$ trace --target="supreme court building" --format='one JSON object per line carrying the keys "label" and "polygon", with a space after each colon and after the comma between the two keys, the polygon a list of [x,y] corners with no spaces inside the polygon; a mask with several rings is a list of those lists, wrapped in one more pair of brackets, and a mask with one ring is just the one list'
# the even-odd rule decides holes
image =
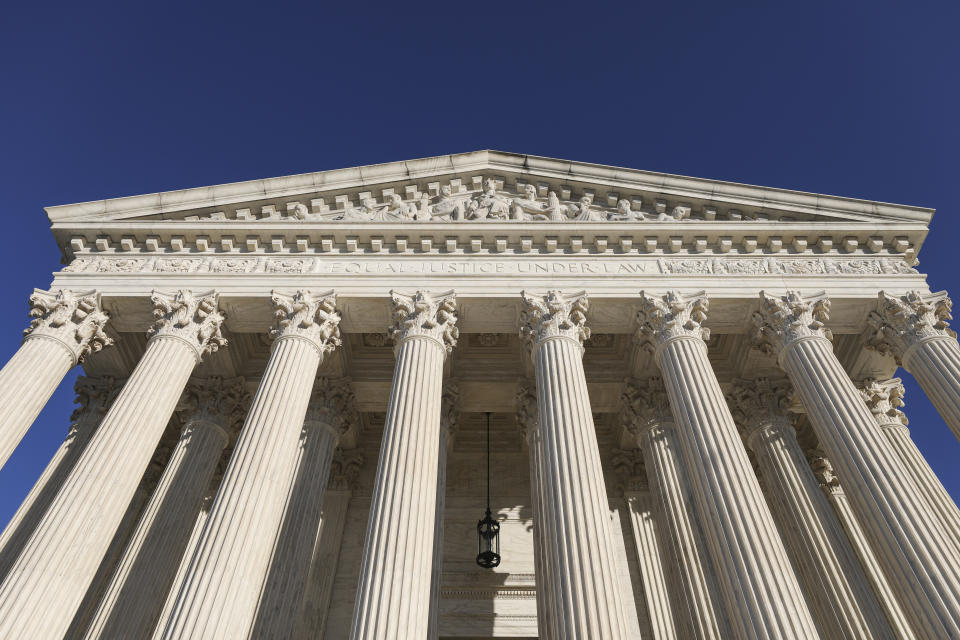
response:
{"label": "supreme court building", "polygon": [[[0,462],[5,462],[67,372],[80,364],[76,407],[62,445],[0,538],[0,638],[138,640],[538,638],[560,639],[960,638],[960,512],[909,436],[898,367],[911,372],[954,433],[960,436],[960,356],[946,293],[932,293],[915,265],[933,210],[492,151],[482,151],[47,208],[64,266],[30,297],[23,344],[0,372]],[[488,480],[492,516],[499,524],[500,565],[478,567],[478,521],[485,516]]]}

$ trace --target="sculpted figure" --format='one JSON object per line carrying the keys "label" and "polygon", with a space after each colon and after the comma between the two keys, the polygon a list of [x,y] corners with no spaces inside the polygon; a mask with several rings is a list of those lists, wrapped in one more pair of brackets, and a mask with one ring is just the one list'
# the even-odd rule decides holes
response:
{"label": "sculpted figure", "polygon": [[412,217],[417,221],[429,221],[433,217],[432,210],[430,203],[430,197],[426,194],[422,194],[418,202],[417,207]]}
{"label": "sculpted figure", "polygon": [[605,213],[601,211],[592,208],[592,197],[588,196],[584,196],[580,198],[577,215],[574,217],[574,221],[583,222],[587,222],[606,221],[607,218]]}
{"label": "sculpted figure", "polygon": [[523,190],[523,196],[518,198],[513,198],[512,218],[517,220],[532,219],[545,219],[544,209],[544,205],[538,201],[536,187],[530,184],[525,184]]}
{"label": "sculpted figure", "polygon": [[617,212],[611,216],[611,220],[624,221],[641,221],[646,220],[646,217],[641,210],[633,210],[630,201],[622,198],[618,201],[617,208]]}
{"label": "sculpted figure", "polygon": [[441,186],[439,201],[433,207],[433,216],[446,218],[450,220],[463,220],[466,216],[466,206],[463,198],[454,197],[452,193],[452,188],[448,185]]}
{"label": "sculpted figure", "polygon": [[365,198],[362,202],[360,207],[353,208],[345,210],[343,216],[342,220],[367,221],[377,221],[382,222],[389,221],[393,221],[401,219],[396,213],[389,210],[390,206],[378,207],[375,198]]}
{"label": "sculpted figure", "polygon": [[415,208],[411,205],[404,203],[402,197],[394,193],[389,196],[387,210],[397,219],[410,220],[414,218]]}
{"label": "sculpted figure", "polygon": [[467,218],[475,220],[482,220],[486,219],[503,220],[508,219],[511,214],[511,200],[496,193],[496,181],[488,177],[483,183],[483,192],[473,197],[467,208]]}

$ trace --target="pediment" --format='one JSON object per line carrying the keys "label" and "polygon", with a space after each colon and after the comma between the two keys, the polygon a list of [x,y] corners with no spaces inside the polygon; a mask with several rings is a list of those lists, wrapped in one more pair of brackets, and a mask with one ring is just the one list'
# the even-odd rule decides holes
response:
{"label": "pediment", "polygon": [[216,226],[271,224],[307,225],[389,225],[516,223],[598,225],[696,223],[818,223],[873,224],[896,223],[926,226],[934,212],[930,209],[844,198],[494,151],[482,151],[221,185],[46,208],[53,227],[69,227],[76,223],[185,224],[206,222]]}

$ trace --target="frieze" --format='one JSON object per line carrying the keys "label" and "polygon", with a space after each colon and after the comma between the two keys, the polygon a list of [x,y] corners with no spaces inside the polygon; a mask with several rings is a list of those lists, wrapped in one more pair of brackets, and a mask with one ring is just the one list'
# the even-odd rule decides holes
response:
{"label": "frieze", "polygon": [[539,256],[515,257],[508,259],[418,259],[414,256],[388,259],[367,257],[354,260],[315,256],[300,258],[269,258],[262,264],[263,259],[210,256],[206,258],[121,258],[97,256],[78,258],[63,268],[62,273],[136,273],[149,272],[179,274],[212,272],[225,275],[263,272],[277,274],[384,275],[398,274],[471,275],[633,275],[665,274],[674,275],[725,275],[748,276],[785,275],[918,275],[918,271],[900,259],[894,258],[706,258],[702,259],[641,257],[629,259],[617,256],[579,260],[570,258],[546,260]]}

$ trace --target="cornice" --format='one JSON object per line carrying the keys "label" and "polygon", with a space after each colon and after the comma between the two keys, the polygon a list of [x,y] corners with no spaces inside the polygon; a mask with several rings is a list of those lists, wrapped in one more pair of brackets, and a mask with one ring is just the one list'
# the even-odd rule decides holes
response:
{"label": "cornice", "polygon": [[290,200],[313,194],[329,194],[328,202],[335,202],[335,192],[349,192],[392,183],[414,184],[442,177],[471,181],[483,178],[472,174],[497,171],[532,179],[537,177],[576,186],[586,183],[609,188],[657,194],[665,198],[711,202],[719,206],[740,207],[753,211],[787,211],[808,215],[826,215],[843,219],[868,220],[888,219],[927,224],[934,213],[932,209],[749,185],[521,154],[486,150],[480,151],[287,176],[49,207],[45,209],[52,224],[72,220],[115,220],[147,216],[172,215],[195,210],[211,212],[245,202],[276,201],[281,208]]}

